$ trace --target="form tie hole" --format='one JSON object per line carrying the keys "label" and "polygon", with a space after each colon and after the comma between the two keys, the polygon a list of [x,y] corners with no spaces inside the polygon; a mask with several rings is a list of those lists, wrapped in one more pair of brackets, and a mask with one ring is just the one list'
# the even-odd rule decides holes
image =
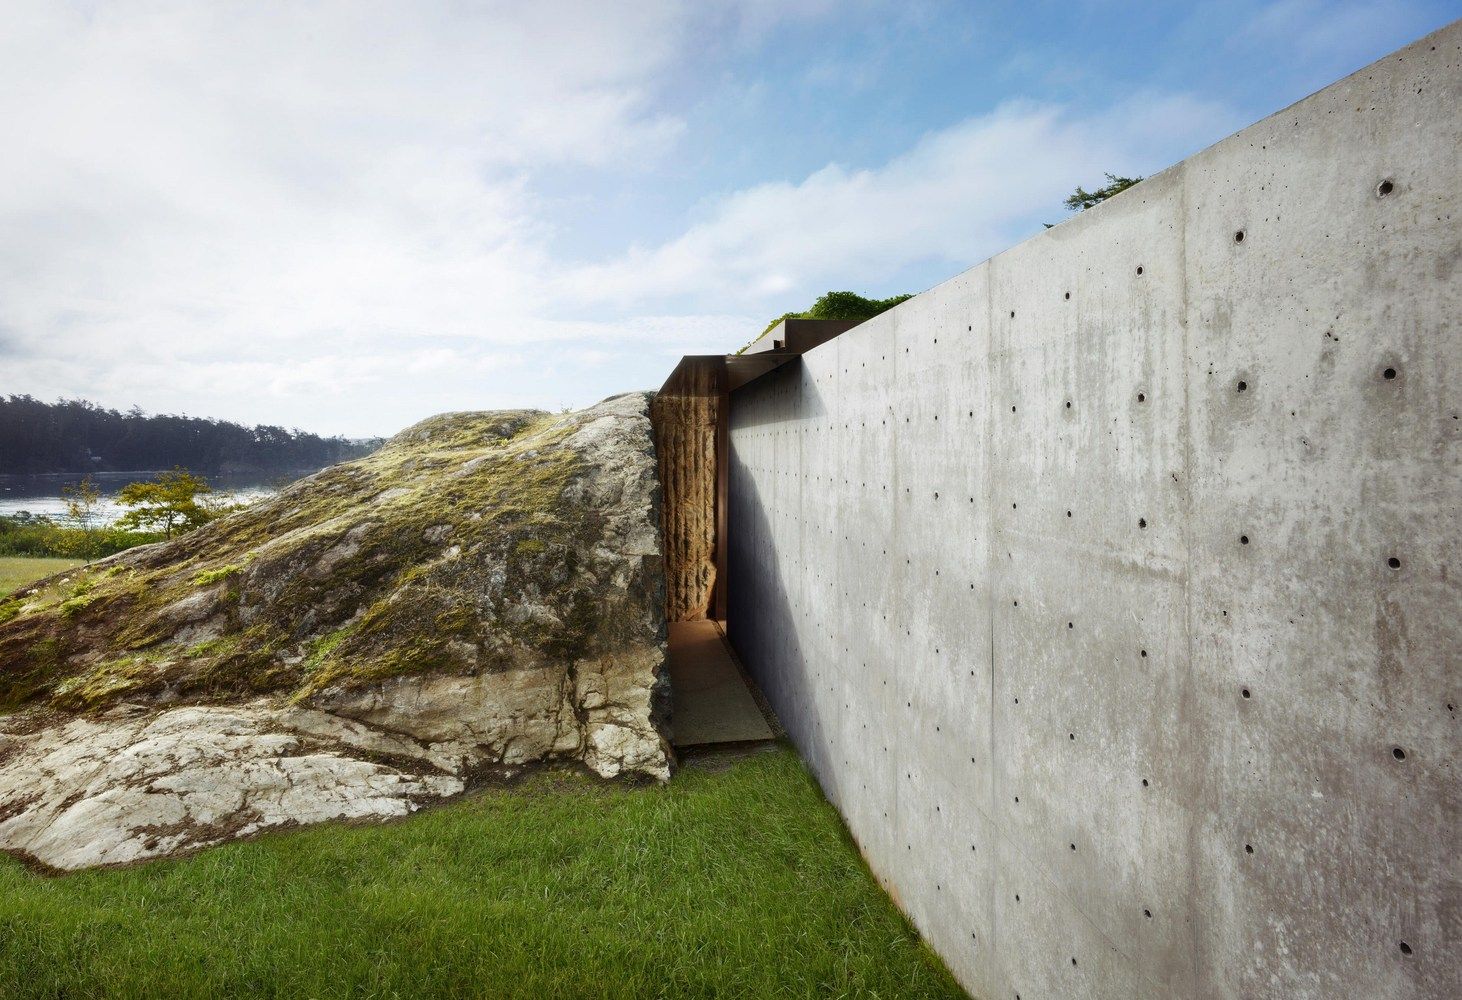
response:
{"label": "form tie hole", "polygon": [[1145,272],[1143,266],[1139,265],[1136,269],[1136,274],[1140,276]]}
{"label": "form tie hole", "polygon": [[1069,300],[1071,296],[1069,291],[1064,293],[1064,299]]}
{"label": "form tie hole", "polygon": [[1399,558],[1395,557],[1390,557],[1387,561],[1388,566],[1393,569],[1399,569],[1401,565]]}
{"label": "form tie hole", "polygon": [[1237,384],[1236,388],[1238,392],[1245,392],[1248,387],[1246,381],[1240,380]]}
{"label": "form tie hole", "polygon": [[1234,241],[1237,243],[1242,243],[1244,240],[1245,234],[1243,230],[1237,230],[1234,235]]}
{"label": "form tie hole", "polygon": [[1147,525],[1145,518],[1139,518],[1139,528],[1146,529]]}
{"label": "form tie hole", "polygon": [[1145,908],[1143,911],[1145,917],[1149,919],[1153,918],[1150,909]]}
{"label": "form tie hole", "polygon": [[1142,787],[1149,787],[1149,780],[1145,778],[1141,780]]}
{"label": "form tie hole", "polygon": [[1241,694],[1244,699],[1248,699],[1251,698],[1251,693],[1249,688],[1245,687],[1241,689]]}
{"label": "form tie hole", "polygon": [[1398,761],[1403,761],[1408,757],[1404,749],[1398,746],[1393,748],[1392,753],[1394,758]]}
{"label": "form tie hole", "polygon": [[1140,656],[1145,659],[1148,655],[1147,651],[1144,649],[1140,651]]}
{"label": "form tie hole", "polygon": [[1376,193],[1378,197],[1385,197],[1394,191],[1394,182],[1390,179],[1385,179],[1379,183],[1376,189]]}
{"label": "form tie hole", "polygon": [[1412,947],[1406,941],[1402,941],[1398,943],[1400,951],[1405,955],[1411,955],[1413,951]]}
{"label": "form tie hole", "polygon": [[1239,540],[1241,544],[1245,545],[1249,544],[1249,537],[1246,535],[1241,535]]}
{"label": "form tie hole", "polygon": [[1398,376],[1395,368],[1387,367],[1383,373],[1383,377],[1387,380],[1393,380]]}
{"label": "form tie hole", "polygon": [[1138,402],[1145,402],[1145,393],[1139,392],[1137,396]]}
{"label": "form tie hole", "polygon": [[1245,853],[1252,855],[1254,852],[1252,845],[1246,843],[1245,848]]}

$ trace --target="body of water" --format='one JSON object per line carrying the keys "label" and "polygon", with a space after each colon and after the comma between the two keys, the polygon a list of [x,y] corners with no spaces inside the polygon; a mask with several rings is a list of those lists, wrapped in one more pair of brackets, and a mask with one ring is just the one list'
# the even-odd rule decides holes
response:
{"label": "body of water", "polygon": [[[62,521],[67,513],[61,492],[63,487],[76,485],[82,480],[83,474],[0,475],[0,516],[13,516],[26,513]],[[250,503],[271,495],[290,482],[316,471],[311,469],[285,473],[217,475],[204,477],[215,490],[212,498],[221,502]],[[112,473],[92,473],[91,479],[102,495],[97,514],[97,523],[113,523],[126,509],[115,502],[115,495],[129,483],[154,479],[159,474],[156,470]]]}

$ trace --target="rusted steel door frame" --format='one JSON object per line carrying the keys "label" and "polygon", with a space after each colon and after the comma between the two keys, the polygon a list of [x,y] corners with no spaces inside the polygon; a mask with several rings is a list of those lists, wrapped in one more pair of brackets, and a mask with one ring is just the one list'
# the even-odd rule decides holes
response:
{"label": "rusted steel door frame", "polygon": [[712,617],[723,622],[727,619],[728,571],[728,542],[729,435],[730,397],[727,367],[723,361],[717,370],[718,400],[716,410],[716,432],[715,441],[716,463],[716,525],[715,576]]}

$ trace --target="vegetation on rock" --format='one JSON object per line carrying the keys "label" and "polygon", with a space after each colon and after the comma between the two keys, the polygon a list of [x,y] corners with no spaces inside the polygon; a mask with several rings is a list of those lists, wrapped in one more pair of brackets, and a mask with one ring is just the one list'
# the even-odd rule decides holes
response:
{"label": "vegetation on rock", "polygon": [[[94,709],[124,698],[223,700],[272,692],[303,699],[333,686],[351,686],[409,673],[496,671],[547,657],[571,659],[602,653],[642,637],[643,615],[623,612],[626,595],[595,580],[583,557],[598,542],[604,518],[580,487],[586,469],[571,437],[585,428],[582,414],[553,416],[532,410],[434,416],[399,434],[378,452],[296,482],[279,494],[163,544],[148,545],[28,587],[0,602],[0,710],[35,702],[65,709]],[[649,576],[629,584],[650,587]]]}

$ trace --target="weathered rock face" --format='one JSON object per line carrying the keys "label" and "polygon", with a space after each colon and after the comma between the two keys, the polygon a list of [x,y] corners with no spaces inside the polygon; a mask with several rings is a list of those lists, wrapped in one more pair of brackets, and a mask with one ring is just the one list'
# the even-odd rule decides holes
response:
{"label": "weathered rock face", "polygon": [[373,456],[323,471],[264,502],[169,543],[137,549],[25,590],[0,604],[0,848],[58,868],[138,860],[286,824],[399,815],[428,800],[457,793],[480,774],[546,761],[579,761],[603,776],[669,777],[670,751],[660,731],[666,692],[657,479],[645,394],[630,394],[565,416],[521,411],[445,415],[405,430]]}

